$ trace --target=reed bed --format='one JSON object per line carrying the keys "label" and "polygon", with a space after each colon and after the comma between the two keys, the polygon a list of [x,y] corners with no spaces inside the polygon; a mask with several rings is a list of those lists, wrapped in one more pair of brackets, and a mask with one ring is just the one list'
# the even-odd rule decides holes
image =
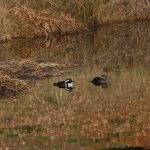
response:
{"label": "reed bed", "polygon": [[[87,30],[86,26],[82,23],[76,19],[69,13],[67,13],[59,11],[52,10],[52,5],[49,9],[49,11],[45,10],[37,10],[23,6],[19,4],[14,7],[9,8],[8,6],[1,6],[0,9],[1,11],[5,10],[6,14],[2,16],[0,16],[0,20],[4,20],[5,22],[6,23],[1,23],[1,29],[5,28],[6,32],[2,32],[2,36],[0,39],[2,41],[6,41],[11,39],[22,38],[27,38],[46,37],[55,36],[55,35],[59,36],[71,34],[76,34],[84,31]],[[6,25],[8,21],[10,24]],[[7,13],[7,18],[6,16]]]}
{"label": "reed bed", "polygon": [[13,21],[10,21],[12,20],[8,18],[9,14],[9,10],[5,8],[0,6],[0,41],[7,39],[9,39],[7,40],[11,39],[11,34],[13,33],[12,24],[13,26]]}
{"label": "reed bed", "polygon": [[9,39],[18,38],[32,38],[44,36],[48,37],[56,35],[60,35],[80,33],[80,32],[87,31],[87,28],[92,28],[92,27],[96,28],[96,25],[105,24],[115,22],[139,20],[150,19],[150,0],[129,0],[125,1],[117,0],[116,1],[112,0],[100,0],[102,1],[94,0],[90,0],[86,1],[86,0],[69,1],[63,0],[59,1],[53,0],[35,1],[27,1],[29,0],[23,1],[18,0],[16,1],[5,1],[1,0],[0,10],[1,14],[0,17],[1,23],[0,23],[2,35],[0,40],[4,41]]}
{"label": "reed bed", "polygon": [[114,22],[118,22],[129,21],[150,19],[150,1],[148,0],[113,0],[109,0],[107,4],[101,5],[96,9],[94,14],[96,19],[97,19],[98,24],[106,24]]}
{"label": "reed bed", "polygon": [[30,30],[26,31],[27,34],[32,36],[35,37],[43,36],[48,37],[56,35],[60,35],[60,36],[68,34],[75,34],[81,32],[86,29],[83,24],[78,22],[73,18],[69,15],[66,15],[62,13],[56,13],[51,15],[50,17],[42,15],[43,14],[33,12],[28,9],[24,8],[22,8],[16,11],[16,15],[21,19],[22,19],[27,23],[25,24],[29,27],[28,29]]}

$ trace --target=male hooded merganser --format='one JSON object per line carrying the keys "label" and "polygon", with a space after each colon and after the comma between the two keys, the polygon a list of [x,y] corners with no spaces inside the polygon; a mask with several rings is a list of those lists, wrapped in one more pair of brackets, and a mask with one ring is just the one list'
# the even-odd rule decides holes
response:
{"label": "male hooded merganser", "polygon": [[74,81],[73,80],[69,78],[70,79],[66,79],[66,80],[55,83],[54,82],[54,86],[56,86],[60,88],[62,88],[68,91],[72,91],[73,89],[73,83]]}
{"label": "male hooded merganser", "polygon": [[102,86],[102,88],[107,88],[108,86],[108,79],[107,75],[101,75],[103,76],[93,78],[92,82],[91,80],[90,82],[91,82],[96,86]]}

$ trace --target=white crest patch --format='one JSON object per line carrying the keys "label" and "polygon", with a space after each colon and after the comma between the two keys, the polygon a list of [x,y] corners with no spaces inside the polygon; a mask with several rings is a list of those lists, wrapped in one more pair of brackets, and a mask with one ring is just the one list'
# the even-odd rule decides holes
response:
{"label": "white crest patch", "polygon": [[73,83],[67,83],[67,86],[68,88],[73,87]]}

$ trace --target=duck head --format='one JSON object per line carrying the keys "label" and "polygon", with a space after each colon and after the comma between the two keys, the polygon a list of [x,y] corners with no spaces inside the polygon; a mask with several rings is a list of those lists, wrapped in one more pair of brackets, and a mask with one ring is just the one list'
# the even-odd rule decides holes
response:
{"label": "duck head", "polygon": [[66,83],[70,83],[75,82],[70,78],[65,80]]}

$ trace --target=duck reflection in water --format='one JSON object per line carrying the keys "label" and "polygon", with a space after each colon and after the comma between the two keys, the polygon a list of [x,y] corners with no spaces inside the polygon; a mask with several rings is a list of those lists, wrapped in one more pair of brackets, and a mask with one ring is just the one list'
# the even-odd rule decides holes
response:
{"label": "duck reflection in water", "polygon": [[109,85],[108,76],[106,75],[101,75],[103,76],[93,78],[93,80],[89,82],[91,82],[96,86],[101,86],[103,88],[107,88]]}
{"label": "duck reflection in water", "polygon": [[56,86],[60,88],[62,88],[68,91],[72,91],[74,87],[73,88],[73,83],[74,81],[73,80],[69,78],[70,79],[66,79],[66,80],[55,83],[54,82],[54,86]]}

